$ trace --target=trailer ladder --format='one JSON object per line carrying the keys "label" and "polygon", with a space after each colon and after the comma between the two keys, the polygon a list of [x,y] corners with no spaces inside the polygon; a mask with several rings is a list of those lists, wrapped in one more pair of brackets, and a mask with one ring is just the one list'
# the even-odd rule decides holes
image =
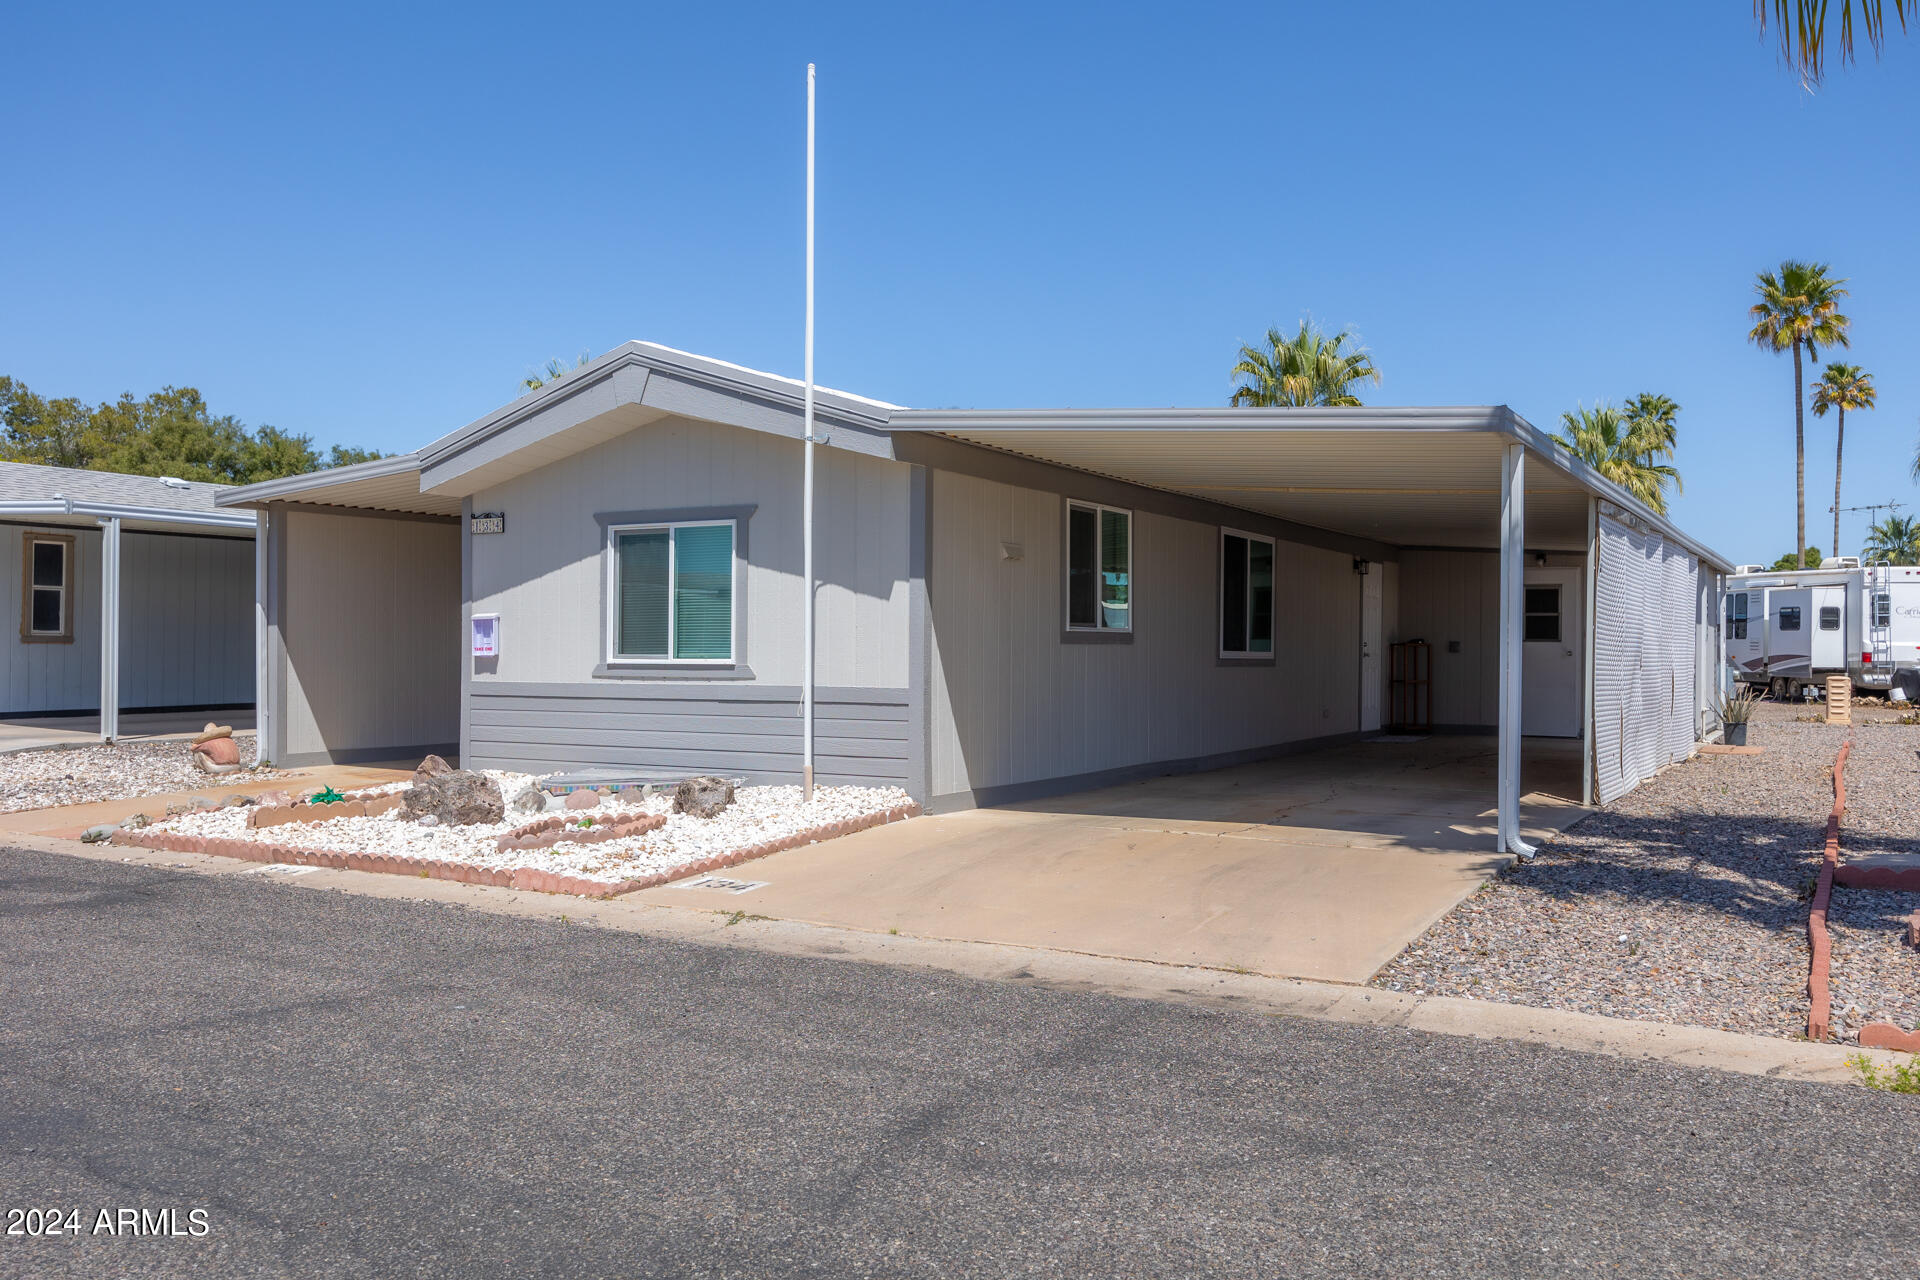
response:
{"label": "trailer ladder", "polygon": [[1881,561],[1867,565],[1865,579],[1866,596],[1863,607],[1867,646],[1875,665],[1885,664],[1891,666],[1893,662],[1891,603],[1891,575],[1889,566]]}

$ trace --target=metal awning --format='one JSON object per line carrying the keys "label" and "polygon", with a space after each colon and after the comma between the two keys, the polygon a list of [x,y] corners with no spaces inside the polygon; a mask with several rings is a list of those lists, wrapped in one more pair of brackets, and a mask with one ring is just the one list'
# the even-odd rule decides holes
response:
{"label": "metal awning", "polygon": [[408,453],[357,464],[248,485],[220,495],[216,500],[220,506],[262,508],[275,501],[350,509],[459,517],[461,510],[460,497],[420,492],[421,463],[417,454]]}
{"label": "metal awning", "polygon": [[1397,546],[1498,548],[1503,450],[1520,442],[1540,464],[1526,469],[1525,544],[1529,550],[1584,551],[1590,496],[1615,503],[1723,570],[1732,566],[1588,468],[1522,418],[1503,407],[1377,408],[1332,409],[907,410],[894,413],[888,429],[925,433]]}

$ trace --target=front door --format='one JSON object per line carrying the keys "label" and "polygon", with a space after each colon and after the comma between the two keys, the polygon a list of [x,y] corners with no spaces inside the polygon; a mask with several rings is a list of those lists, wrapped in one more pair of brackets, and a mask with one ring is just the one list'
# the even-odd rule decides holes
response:
{"label": "front door", "polygon": [[1382,566],[1377,563],[1369,566],[1370,571],[1360,577],[1362,587],[1360,678],[1360,732],[1370,732],[1381,728],[1382,678],[1381,664],[1383,580]]}
{"label": "front door", "polygon": [[1582,571],[1575,568],[1535,568],[1526,570],[1524,591],[1522,729],[1525,736],[1579,737],[1581,733],[1584,628],[1581,595]]}

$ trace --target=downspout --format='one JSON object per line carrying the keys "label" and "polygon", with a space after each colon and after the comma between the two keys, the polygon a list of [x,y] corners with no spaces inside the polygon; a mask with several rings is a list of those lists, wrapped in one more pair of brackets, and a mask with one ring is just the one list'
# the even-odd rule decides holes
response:
{"label": "downspout", "polygon": [[254,579],[255,700],[256,720],[255,732],[256,761],[268,759],[267,748],[273,740],[272,728],[276,712],[271,701],[270,648],[267,607],[269,587],[268,576],[268,545],[270,514],[262,507],[255,514]]}
{"label": "downspout", "polygon": [[1500,849],[1529,861],[1538,851],[1521,838],[1519,823],[1519,799],[1521,782],[1522,630],[1524,611],[1524,485],[1525,445],[1512,441],[1504,447],[1502,466],[1500,573],[1500,669],[1498,759],[1498,836]]}
{"label": "downspout", "polygon": [[1597,767],[1595,756],[1596,674],[1598,535],[1598,498],[1589,493],[1587,507],[1587,547],[1585,581],[1583,685],[1582,758],[1582,806],[1590,807],[1594,804]]}
{"label": "downspout", "polygon": [[119,517],[102,517],[99,522],[102,532],[101,576],[100,667],[100,741],[109,744],[117,741],[119,699],[121,530]]}

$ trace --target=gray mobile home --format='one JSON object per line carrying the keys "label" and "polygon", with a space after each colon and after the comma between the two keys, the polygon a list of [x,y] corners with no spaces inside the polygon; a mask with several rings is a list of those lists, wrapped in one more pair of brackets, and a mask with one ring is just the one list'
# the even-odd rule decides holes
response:
{"label": "gray mobile home", "polygon": [[[1432,662],[1420,724],[1500,736],[1503,790],[1516,787],[1523,736],[1580,740],[1588,794],[1616,795],[1714,730],[1719,575],[1730,566],[1503,408],[915,410],[824,388],[817,394],[816,757],[821,780],[898,784],[935,809],[990,804],[1164,771],[1201,769],[1353,739],[1395,720],[1395,644],[1424,640]],[[449,749],[477,767],[731,773],[757,780],[797,781],[802,753],[802,387],[792,380],[647,343],[630,343],[411,454],[229,491],[220,504],[255,509],[263,525],[263,741],[276,761],[376,759]]]}
{"label": "gray mobile home", "polygon": [[255,520],[246,513],[214,506],[223,485],[0,461],[0,580],[17,609],[19,625],[0,647],[0,718],[33,718],[69,714],[100,715],[102,738],[115,737],[119,712],[243,709],[254,703],[256,644],[254,617]]}

